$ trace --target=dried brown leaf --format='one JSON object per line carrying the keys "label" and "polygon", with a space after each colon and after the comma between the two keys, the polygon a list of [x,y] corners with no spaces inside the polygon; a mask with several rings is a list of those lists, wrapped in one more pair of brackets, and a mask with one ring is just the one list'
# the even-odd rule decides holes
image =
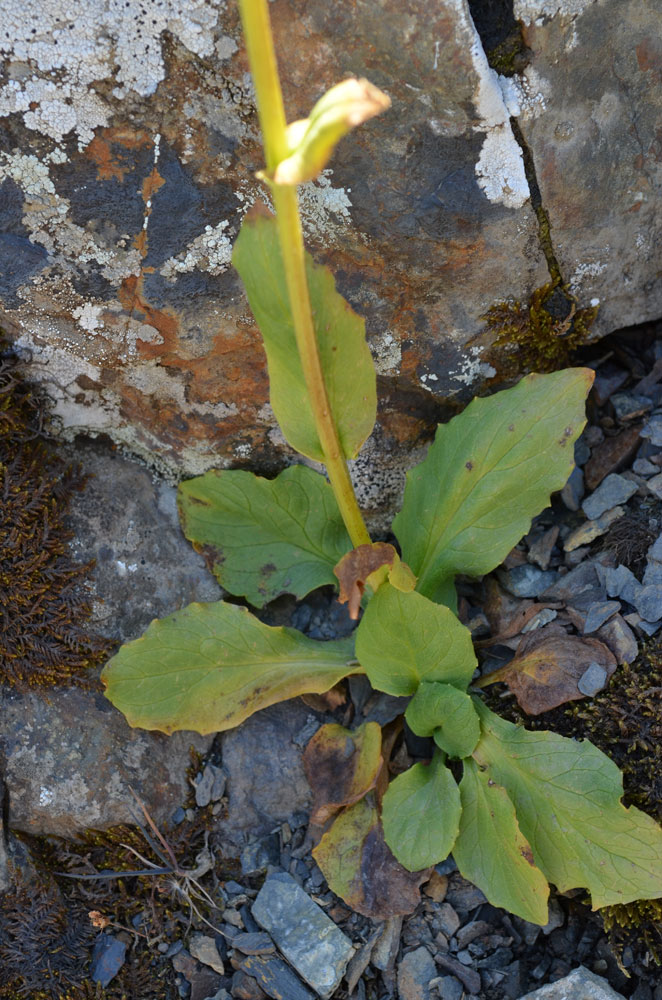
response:
{"label": "dried brown leaf", "polygon": [[339,602],[348,603],[350,616],[353,620],[357,618],[367,578],[382,566],[392,566],[398,557],[395,548],[388,543],[379,542],[361,545],[347,553],[334,568],[334,572],[339,581],[340,587]]}
{"label": "dried brown leaf", "polygon": [[382,765],[381,744],[381,727],[375,722],[367,722],[352,732],[337,724],[330,724],[321,727],[309,742],[304,753],[304,765],[309,783],[313,792],[313,808],[311,823],[322,826],[342,808],[355,803],[374,787]]}

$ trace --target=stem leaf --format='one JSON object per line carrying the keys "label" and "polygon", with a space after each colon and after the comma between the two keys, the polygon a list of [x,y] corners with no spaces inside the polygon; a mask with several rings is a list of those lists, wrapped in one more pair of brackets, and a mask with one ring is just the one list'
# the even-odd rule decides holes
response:
{"label": "stem leaf", "polygon": [[[278,240],[276,219],[256,207],[246,215],[234,247],[233,262],[243,281],[251,308],[264,340],[269,372],[271,405],[284,435],[290,445],[305,456],[320,462],[325,461],[307,391],[290,310],[284,268]],[[306,252],[306,270],[314,324],[329,402],[345,458],[354,458],[371,432],[376,418],[376,378],[371,356],[365,337],[365,324],[336,290],[333,276],[327,268],[316,264]]]}

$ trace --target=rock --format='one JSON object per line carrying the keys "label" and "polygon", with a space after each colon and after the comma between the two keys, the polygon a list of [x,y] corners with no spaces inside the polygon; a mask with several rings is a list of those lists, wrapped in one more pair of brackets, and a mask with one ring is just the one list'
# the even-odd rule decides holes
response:
{"label": "rock", "polygon": [[182,535],[176,508],[176,489],[153,475],[139,463],[130,461],[100,442],[79,442],[71,452],[72,461],[82,462],[82,471],[90,477],[83,492],[73,495],[70,512],[74,554],[82,561],[96,560],[91,572],[96,598],[92,614],[95,626],[104,636],[121,641],[137,638],[154,618],[160,618],[193,601],[216,601],[223,593],[199,556]]}
{"label": "rock", "polygon": [[662,415],[658,414],[654,414],[648,421],[641,431],[641,437],[649,440],[651,444],[657,447],[662,447]]}
{"label": "rock", "polygon": [[609,474],[617,472],[628,464],[636,452],[639,444],[641,426],[636,426],[625,429],[614,436],[607,438],[593,450],[592,454],[584,469],[584,476],[587,489],[594,490]]}
{"label": "rock", "polygon": [[227,775],[228,817],[219,819],[218,826],[231,843],[248,833],[259,836],[270,833],[274,827],[287,820],[296,812],[308,812],[310,808],[311,794],[302,763],[302,748],[295,742],[311,715],[311,710],[297,699],[275,705],[256,713],[237,728],[222,735],[223,768]]}
{"label": "rock", "polygon": [[587,517],[591,520],[599,518],[608,511],[626,502],[637,491],[637,485],[617,474],[613,473],[605,478],[597,489],[587,498],[582,502],[582,508]]}
{"label": "rock", "polygon": [[246,956],[241,958],[240,969],[249,976],[255,979],[264,992],[275,1000],[315,1000],[316,994],[301,982],[301,981],[287,964],[275,956]]}
{"label": "rock", "polygon": [[448,878],[444,875],[440,875],[437,871],[433,869],[429,880],[422,888],[423,893],[437,903],[442,903],[446,895],[448,887]]}
{"label": "rock", "polygon": [[548,922],[542,927],[543,935],[548,936],[555,930],[563,926],[565,922],[565,913],[557,899],[552,896],[549,900],[548,907]]}
{"label": "rock", "polygon": [[271,936],[282,954],[307,983],[323,998],[330,997],[338,986],[354,950],[351,942],[315,902],[304,892],[290,875],[284,873],[273,875],[267,879],[252,906],[252,913],[255,919]]}
{"label": "rock", "polygon": [[196,776],[195,791],[195,795],[196,805],[202,809],[212,802],[219,801],[222,797],[225,789],[226,779],[225,771],[211,764],[207,764],[202,773]]}
{"label": "rock", "polygon": [[190,1000],[205,1000],[210,995],[214,995],[221,986],[223,981],[219,975],[210,968],[203,966],[199,966],[196,971],[191,981],[191,985]]}
{"label": "rock", "polygon": [[280,839],[278,833],[273,833],[259,839],[252,840],[241,850],[241,869],[243,875],[255,875],[265,871],[270,866],[277,866],[280,861]]}
{"label": "rock", "polygon": [[464,988],[461,982],[455,976],[443,976],[438,979],[436,985],[441,1000],[463,1000],[464,994]]}
{"label": "rock", "polygon": [[457,945],[461,949],[465,948],[477,938],[492,932],[492,925],[482,920],[474,920],[460,928],[456,934]]}
{"label": "rock", "polygon": [[241,970],[237,970],[234,974],[232,980],[232,996],[233,1000],[261,1000],[267,995],[254,977],[249,975]]}
{"label": "rock", "polygon": [[654,495],[661,499],[662,499],[662,473],[658,473],[651,478],[647,480],[646,486]]}
{"label": "rock", "polygon": [[604,600],[605,591],[598,572],[598,564],[592,561],[586,561],[577,566],[564,576],[560,577],[556,583],[541,595],[541,600],[551,602],[561,601],[579,609],[585,609],[597,601]]}
{"label": "rock", "polygon": [[239,950],[246,955],[255,955],[272,953],[275,949],[274,943],[267,934],[260,932],[244,933],[240,932],[232,938],[232,947]]}
{"label": "rock", "polygon": [[607,532],[610,526],[626,513],[625,508],[617,506],[608,510],[594,520],[589,520],[570,533],[564,540],[564,551],[568,552],[590,543]]}
{"label": "rock", "polygon": [[191,936],[189,943],[189,951],[192,956],[205,965],[209,966],[216,972],[221,975],[225,973],[224,965],[213,938],[200,933],[196,933]]}
{"label": "rock", "polygon": [[598,663],[592,662],[577,682],[577,687],[580,692],[587,696],[592,697],[604,688],[607,678],[607,671]]}
{"label": "rock", "polygon": [[96,938],[92,954],[90,973],[90,979],[104,988],[112,981],[124,964],[127,946],[125,942],[113,935],[102,932]]}
{"label": "rock", "polygon": [[478,994],[481,989],[481,979],[479,974],[475,969],[467,967],[449,955],[442,952],[435,955],[435,960],[438,966],[449,972],[459,980],[463,985],[468,993],[473,994]]}
{"label": "rock", "polygon": [[486,898],[479,888],[456,873],[452,877],[449,882],[449,887],[446,899],[460,914],[467,913],[486,902]]}
{"label": "rock", "polygon": [[[597,637],[606,644],[616,658],[619,664],[632,663],[638,655],[638,644],[630,626],[620,615],[616,615],[597,631]],[[642,621],[642,625],[648,624]]]}
{"label": "rock", "polygon": [[436,915],[439,926],[446,936],[452,937],[457,931],[460,926],[461,921],[453,907],[448,903],[443,903],[437,908]]}
{"label": "rock", "polygon": [[555,525],[542,534],[534,543],[530,545],[528,556],[529,560],[537,565],[540,569],[544,571],[548,570],[549,565],[553,549],[558,537],[559,531],[559,527]]}
{"label": "rock", "polygon": [[0,697],[0,743],[5,747],[7,784],[11,790],[11,825],[34,835],[55,835],[70,838],[90,827],[101,829],[123,823],[132,823],[137,806],[129,788],[134,790],[158,825],[167,821],[189,792],[186,772],[190,764],[190,746],[204,755],[214,738],[181,731],[170,736],[129,727],[123,717],[100,692],[71,689],[51,691],[3,691]]}
{"label": "rock", "polygon": [[544,608],[530,619],[527,623],[520,631],[524,634],[536,630],[551,622],[557,618],[558,614],[557,610],[548,608]]}
{"label": "rock", "polygon": [[658,584],[649,584],[641,587],[637,594],[633,603],[636,609],[643,619],[650,622],[654,622],[662,618],[662,585]]}
{"label": "rock", "polygon": [[421,946],[413,951],[407,953],[399,963],[397,976],[398,994],[399,1000],[430,1000],[430,982],[436,977],[436,968],[435,963],[426,947]]}
{"label": "rock", "polygon": [[630,604],[634,604],[642,585],[636,578],[630,569],[622,565],[620,565],[615,568],[607,567],[604,572],[605,576],[605,585],[608,596],[613,597],[618,597]]}
{"label": "rock", "polygon": [[653,408],[653,401],[649,397],[633,393],[619,393],[612,396],[610,400],[618,420],[623,421],[631,420],[642,416]]}
{"label": "rock", "polygon": [[580,966],[564,978],[525,995],[520,1000],[623,1000],[622,995],[613,990],[606,980],[594,974],[584,967]]}
{"label": "rock", "polygon": [[611,600],[613,601],[595,602],[588,607],[583,633],[587,635],[598,630],[599,628],[619,611],[621,607],[620,602]]}
{"label": "rock", "polygon": [[659,467],[644,458],[637,458],[634,462],[632,468],[635,473],[644,477],[655,476],[659,471]]}
{"label": "rock", "polygon": [[628,372],[622,367],[611,364],[608,362],[597,368],[593,389],[593,393],[597,406],[601,408],[605,405],[609,398],[623,386],[628,378]]}
{"label": "rock", "polygon": [[498,578],[505,588],[516,597],[525,598],[537,597],[543,591],[554,584],[558,575],[555,571],[545,571],[526,563],[508,570],[498,572]]}
{"label": "rock", "polygon": [[371,961],[376,968],[383,972],[392,969],[399,947],[403,920],[403,916],[396,916],[384,922],[383,928],[374,948]]}
{"label": "rock", "polygon": [[562,489],[560,494],[562,501],[567,508],[574,512],[580,509],[581,502],[585,492],[584,476],[582,470],[576,466],[573,470],[568,480]]}

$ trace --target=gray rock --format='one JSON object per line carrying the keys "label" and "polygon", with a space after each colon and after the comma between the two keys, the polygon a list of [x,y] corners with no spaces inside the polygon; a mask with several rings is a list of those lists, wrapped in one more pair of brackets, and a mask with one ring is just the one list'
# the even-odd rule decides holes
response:
{"label": "gray rock", "polygon": [[620,564],[618,567],[614,568],[609,567],[605,568],[605,584],[607,595],[611,597],[618,597],[630,604],[634,605],[637,596],[642,586],[630,569]]}
{"label": "gray rock", "polygon": [[659,630],[662,624],[662,620],[655,622],[648,622],[641,620],[638,624],[638,628],[650,637],[656,634]]}
{"label": "gray rock", "polygon": [[262,932],[257,932],[247,933],[241,932],[232,937],[232,947],[239,950],[244,954],[249,955],[268,954],[274,951],[275,947],[270,937],[266,934]]}
{"label": "gray rock", "polygon": [[461,1000],[464,996],[464,988],[461,982],[455,977],[450,975],[441,977],[437,981],[436,986],[441,1000]]}
{"label": "gray rock", "polygon": [[213,938],[201,933],[196,933],[191,936],[189,943],[189,950],[191,955],[203,964],[208,966],[221,975],[224,975],[224,965]]}
{"label": "gray rock", "polygon": [[593,973],[584,967],[580,966],[564,978],[525,995],[520,1000],[624,1000],[622,995],[613,990],[607,981]]}
{"label": "gray rock", "polygon": [[591,662],[586,670],[577,682],[577,688],[584,695],[592,697],[604,688],[607,678],[607,672],[602,666],[595,662]]}
{"label": "gray rock", "polygon": [[116,936],[101,932],[96,939],[93,950],[90,972],[90,978],[104,988],[108,985],[119,971],[124,963],[127,944]]}
{"label": "gray rock", "polygon": [[642,415],[651,410],[653,406],[653,402],[651,398],[633,393],[618,393],[611,396],[611,400],[616,416],[620,420],[628,420]]}
{"label": "gray rock", "polygon": [[584,626],[584,634],[589,634],[596,631],[615,614],[620,610],[621,606],[619,601],[613,601],[595,602],[589,606]]}
{"label": "gray rock", "polygon": [[649,562],[653,561],[662,563],[662,533],[647,551],[647,559]]}
{"label": "gray rock", "polygon": [[617,506],[606,511],[594,520],[589,520],[580,525],[566,536],[563,546],[565,552],[569,552],[586,545],[605,534],[613,523],[625,514],[625,507]]}
{"label": "gray rock", "polygon": [[658,584],[649,584],[641,587],[633,603],[636,609],[643,619],[647,621],[654,622],[662,617],[662,585]]}
{"label": "gray rock", "polygon": [[129,788],[133,788],[157,824],[165,822],[190,792],[186,772],[190,764],[190,746],[204,755],[214,738],[181,731],[170,736],[129,727],[124,718],[101,693],[68,688],[51,691],[3,691],[0,695],[0,741],[6,756],[6,780],[11,792],[11,826],[36,835],[57,835],[70,838],[90,827],[103,829],[121,823],[131,823],[137,807]]}
{"label": "gray rock", "polygon": [[351,942],[315,902],[304,892],[290,875],[285,873],[270,876],[264,884],[252,906],[252,913],[255,919],[270,935],[285,958],[309,985],[323,998],[330,997],[338,986],[354,950]]}
{"label": "gray rock", "polygon": [[525,626],[521,630],[523,634],[536,630],[553,621],[558,615],[558,611],[554,609],[544,608],[529,620]]}
{"label": "gray rock", "polygon": [[386,920],[373,952],[371,961],[374,966],[382,972],[386,972],[393,967],[399,946],[403,920],[403,916],[399,915]]}
{"label": "gray rock", "polygon": [[398,994],[399,1000],[430,1000],[430,982],[436,977],[436,968],[435,963],[429,951],[422,945],[415,950],[407,953],[399,963],[397,976]]}
{"label": "gray rock", "polygon": [[275,956],[268,956],[256,955],[254,956],[240,956],[239,966],[242,971],[256,979],[263,991],[274,1000],[315,1000],[316,994],[306,986],[302,982],[292,969],[281,959]]}
{"label": "gray rock", "polygon": [[579,510],[585,491],[584,477],[582,469],[576,466],[573,470],[568,480],[561,491],[561,499],[566,508],[574,512]]}
{"label": "gray rock", "polygon": [[657,474],[647,480],[646,485],[649,491],[659,498],[662,498],[662,473],[656,470]]}
{"label": "gray rock", "polygon": [[658,414],[654,414],[643,428],[640,436],[650,441],[653,446],[662,447],[662,415]]}
{"label": "gray rock", "polygon": [[239,727],[224,734],[222,738],[223,768],[227,775],[228,816],[219,820],[218,827],[231,843],[240,845],[248,832],[255,836],[266,835],[277,825],[287,820],[296,812],[309,812],[311,794],[302,763],[303,750],[295,741],[312,713],[301,701],[291,700],[262,710],[251,717]]}
{"label": "gray rock", "polygon": [[638,644],[631,628],[621,615],[617,614],[597,631],[597,637],[608,646],[619,664],[631,663],[635,660],[638,653]]}
{"label": "gray rock", "polygon": [[541,593],[556,582],[558,575],[555,571],[544,571],[532,565],[527,563],[505,571],[499,571],[498,576],[504,587],[516,597],[525,598],[537,597]]}
{"label": "gray rock", "polygon": [[438,906],[436,915],[439,926],[446,936],[451,937],[456,933],[461,923],[459,916],[451,905],[447,902],[443,902]]}
{"label": "gray rock", "polygon": [[647,477],[656,475],[659,471],[659,466],[655,465],[646,459],[644,458],[637,458],[634,462],[632,468],[635,473],[642,476]]}
{"label": "gray rock", "polygon": [[582,508],[587,517],[592,520],[597,519],[607,511],[612,509],[619,505],[627,502],[637,490],[637,484],[632,482],[620,475],[613,473],[605,478],[597,489],[587,498],[582,502]]}
{"label": "gray rock", "polygon": [[205,807],[211,802],[215,802],[221,799],[225,790],[226,778],[225,772],[221,769],[211,764],[207,764],[201,774],[196,777],[195,794],[196,805],[201,808]]}
{"label": "gray rock", "polygon": [[586,433],[583,433],[576,442],[574,448],[574,457],[576,465],[580,467],[584,466],[590,457],[591,453],[591,447],[598,443],[596,440],[592,445],[588,439]]}

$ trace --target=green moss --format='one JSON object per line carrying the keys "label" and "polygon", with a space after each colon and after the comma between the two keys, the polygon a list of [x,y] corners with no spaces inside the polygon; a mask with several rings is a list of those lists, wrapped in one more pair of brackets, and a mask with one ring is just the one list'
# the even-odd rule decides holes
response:
{"label": "green moss", "polygon": [[18,359],[7,349],[0,336],[0,495],[3,499],[0,517],[0,680],[9,685],[40,686],[67,683],[89,683],[88,668],[102,662],[109,651],[109,643],[89,633],[85,626],[92,608],[85,581],[92,564],[80,565],[72,560],[69,548],[71,534],[64,525],[71,494],[85,484],[77,469],[65,466],[50,445],[43,429],[48,417],[42,399],[18,377]]}
{"label": "green moss", "polygon": [[578,309],[576,299],[559,282],[550,282],[533,292],[527,304],[511,299],[493,305],[483,317],[490,343],[482,357],[496,368],[501,380],[516,377],[527,371],[549,372],[563,367],[569,363],[572,353],[588,339],[590,328],[597,314],[597,308]]}
{"label": "green moss", "polygon": [[522,72],[530,62],[531,54],[523,39],[521,21],[516,26],[501,42],[494,46],[486,53],[490,67],[503,76],[510,77]]}

